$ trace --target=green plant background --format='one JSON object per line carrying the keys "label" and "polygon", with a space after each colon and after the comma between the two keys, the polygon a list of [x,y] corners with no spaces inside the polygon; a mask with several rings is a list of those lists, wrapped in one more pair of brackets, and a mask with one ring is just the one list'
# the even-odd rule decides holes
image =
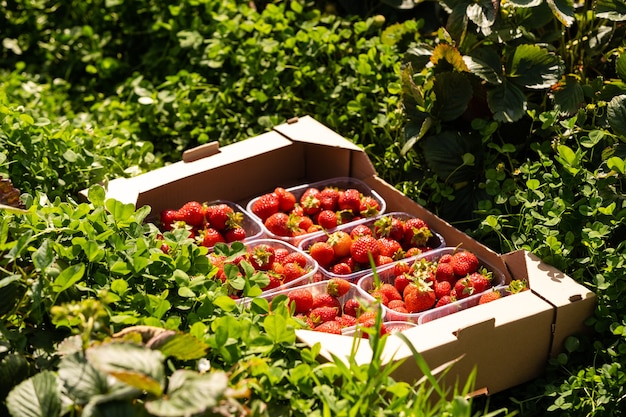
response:
{"label": "green plant background", "polygon": [[[315,363],[315,354],[296,345],[288,313],[276,315],[281,324],[265,323],[252,315],[240,321],[250,327],[233,326],[236,309],[211,286],[212,269],[193,242],[180,235],[166,236],[174,251],[172,257],[159,254],[156,229],[142,226],[143,212],[102,199],[94,189],[90,205],[76,203],[78,191],[116,177],[136,175],[179,159],[184,150],[213,140],[225,145],[254,136],[292,117],[307,113],[364,148],[382,177],[410,197],[498,252],[526,248],[597,293],[597,311],[589,320],[592,336],[574,335],[539,379],[494,396],[475,400],[466,415],[504,408],[525,415],[622,415],[624,407],[624,284],[624,193],[626,122],[626,66],[623,1],[607,0],[576,5],[568,1],[471,2],[467,1],[330,3],[295,1],[251,4],[231,1],[189,0],[177,3],[153,1],[15,1],[3,3],[0,57],[0,175],[24,192],[29,214],[2,210],[0,237],[1,343],[2,396],[28,375],[38,376],[35,384],[54,385],[59,362],[51,343],[73,335],[87,340],[103,338],[109,325],[151,325],[191,334],[210,347],[212,367],[229,372],[232,387],[251,386],[255,395],[215,393],[222,411],[245,404],[259,415],[307,415],[312,409],[337,416],[344,405],[353,412],[377,409],[379,415],[428,407],[415,398],[422,387],[408,387],[380,375],[367,386],[390,393],[389,397],[358,397],[375,369],[328,369]],[[161,385],[165,378],[158,371],[168,351],[142,369]],[[453,401],[431,411],[442,416],[459,405]],[[194,386],[202,386],[205,377],[186,375]],[[86,367],[89,361],[76,356],[76,361]],[[110,396],[119,387],[106,387]]]}

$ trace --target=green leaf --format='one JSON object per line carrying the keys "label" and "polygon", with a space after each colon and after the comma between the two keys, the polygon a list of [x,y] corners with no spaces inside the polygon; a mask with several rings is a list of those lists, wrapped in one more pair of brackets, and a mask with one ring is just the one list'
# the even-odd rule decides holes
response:
{"label": "green leaf", "polygon": [[607,107],[607,118],[611,127],[616,134],[622,136],[622,140],[626,142],[626,95],[620,95],[612,98]]}
{"label": "green leaf", "polygon": [[578,81],[572,77],[567,77],[566,80],[565,85],[560,84],[554,92],[554,102],[560,112],[566,115],[574,115],[584,102],[584,92],[582,87]]}
{"label": "green leaf", "polygon": [[491,84],[501,84],[503,81],[503,75],[499,56],[492,48],[478,48],[469,55],[463,56],[463,59],[468,68],[471,73],[476,75]]}
{"label": "green leaf", "polygon": [[167,357],[173,356],[178,359],[185,360],[192,360],[201,358],[205,356],[208,346],[200,340],[188,333],[179,333],[169,337],[165,343],[157,348]]}
{"label": "green leaf", "polygon": [[568,27],[572,25],[575,21],[574,9],[572,0],[546,0],[555,17],[564,25]]}
{"label": "green leaf", "polygon": [[405,58],[405,63],[411,64],[413,71],[418,72],[422,70],[430,61],[430,57],[432,56],[434,49],[432,46],[424,43],[420,43],[410,48],[406,51]]}
{"label": "green leaf", "polygon": [[472,96],[473,90],[469,79],[463,74],[456,72],[445,72],[437,75],[434,83],[433,90],[436,96],[436,101],[432,112],[435,116],[444,121],[449,121],[454,120],[461,116],[465,111]]}
{"label": "green leaf", "polygon": [[474,2],[470,2],[467,7],[466,13],[470,20],[483,30],[488,29],[492,26],[495,21],[499,7],[499,2],[493,2],[490,0],[479,0]]}
{"label": "green leaf", "polygon": [[32,258],[33,263],[36,268],[41,271],[45,271],[54,261],[55,256],[53,252],[51,243],[49,239],[44,239],[33,255]]}
{"label": "green leaf", "polygon": [[520,89],[514,85],[505,81],[502,85],[497,86],[489,90],[487,96],[487,102],[495,120],[503,122],[513,122],[521,119],[525,113],[527,105],[526,97]]}
{"label": "green leaf", "polygon": [[603,19],[607,19],[613,21],[626,21],[626,3],[622,0],[598,0],[596,3],[596,14],[598,18]]}
{"label": "green leaf", "polygon": [[[424,156],[429,168],[435,172],[441,179],[450,184],[459,184],[471,181],[476,178],[479,170],[480,160],[482,153],[480,141],[460,132],[448,130],[445,130],[438,134],[425,137],[421,143],[421,148],[424,152]],[[473,156],[474,160],[468,161],[468,155]],[[467,162],[473,162],[469,165]]]}
{"label": "green leaf", "polygon": [[62,271],[55,279],[53,283],[53,289],[56,293],[60,293],[64,291],[72,286],[77,282],[84,276],[85,268],[84,264],[83,263],[72,265]]}
{"label": "green leaf", "polygon": [[129,203],[125,204],[119,201],[112,199],[108,199],[105,203],[106,207],[112,215],[116,222],[125,222],[129,220],[135,211],[134,205]]}
{"label": "green leaf", "polygon": [[94,206],[98,207],[103,206],[105,199],[106,193],[104,188],[100,185],[92,185],[88,190],[88,199]]}
{"label": "green leaf", "polygon": [[616,156],[612,156],[614,157],[610,157],[607,161],[607,166],[612,170],[620,173],[621,174],[625,174],[626,172],[626,161],[623,159]]}
{"label": "green leaf", "polygon": [[217,297],[213,302],[213,304],[227,312],[233,311],[237,306],[236,301],[232,299],[232,298],[225,295],[224,295]]}
{"label": "green leaf", "polygon": [[7,407],[11,416],[16,417],[55,417],[61,415],[61,398],[60,391],[56,375],[50,371],[44,370],[14,387],[9,393],[6,400]]}
{"label": "green leaf", "polygon": [[401,150],[401,154],[404,155],[412,149],[415,144],[428,132],[431,127],[433,123],[432,118],[426,117],[421,123],[417,123],[417,121],[409,121],[405,126],[405,137],[409,137],[406,141]]}
{"label": "green leaf", "polygon": [[283,315],[275,314],[271,314],[264,319],[263,327],[275,344],[280,344],[282,343],[291,344],[295,342],[295,332],[293,328],[288,328],[286,319]]}
{"label": "green leaf", "polygon": [[228,376],[223,372],[214,372],[206,374],[199,374],[193,371],[187,370],[176,370],[170,377],[169,385],[167,395],[156,400],[146,401],[145,406],[146,410],[153,415],[160,417],[173,417],[198,415],[203,413],[218,405],[225,392],[228,387]]}
{"label": "green leaf", "polygon": [[87,360],[83,352],[77,352],[70,355],[64,356],[59,364],[59,368],[58,372],[59,378],[63,384],[67,393],[72,399],[80,404],[85,404],[94,396],[102,394],[106,394],[109,390],[109,385],[107,382],[107,375],[100,372],[93,367]]}
{"label": "green leaf", "polygon": [[518,46],[515,50],[510,66],[508,75],[509,79],[518,85],[533,89],[543,89],[548,88],[559,81],[564,71],[564,65],[562,60],[555,54],[550,52],[546,49],[536,45],[526,44]]}
{"label": "green leaf", "polygon": [[91,347],[86,350],[86,357],[90,363],[101,372],[111,375],[130,386],[158,396],[162,395],[162,391],[165,379],[163,362],[165,356],[159,351],[128,343],[111,343]]}

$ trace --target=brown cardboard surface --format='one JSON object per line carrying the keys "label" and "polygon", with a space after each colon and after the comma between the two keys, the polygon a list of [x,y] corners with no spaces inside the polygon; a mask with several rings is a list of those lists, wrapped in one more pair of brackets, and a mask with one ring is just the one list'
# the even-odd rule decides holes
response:
{"label": "brown cardboard surface", "polygon": [[555,314],[550,355],[554,356],[563,351],[563,345],[566,338],[577,333],[584,333],[590,331],[583,324],[588,317],[592,316],[596,306],[597,299],[594,293],[559,270],[547,264],[535,255],[527,251],[520,250],[502,256],[509,268],[515,270],[519,278],[528,278],[529,286],[534,293],[554,306]]}

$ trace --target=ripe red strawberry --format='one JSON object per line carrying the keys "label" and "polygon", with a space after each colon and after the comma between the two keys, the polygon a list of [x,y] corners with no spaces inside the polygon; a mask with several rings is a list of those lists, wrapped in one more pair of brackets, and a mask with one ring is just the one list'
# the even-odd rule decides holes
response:
{"label": "ripe red strawberry", "polygon": [[295,262],[284,263],[283,266],[284,284],[303,277],[307,273],[306,269]]}
{"label": "ripe red strawberry", "polygon": [[391,257],[386,255],[380,254],[379,254],[377,258],[375,260],[375,264],[376,266],[380,266],[392,263],[395,260]]}
{"label": "ripe red strawberry", "polygon": [[458,279],[453,288],[456,298],[460,300],[466,298],[475,293],[475,288],[474,290],[473,284],[469,276],[465,276],[465,277]]}
{"label": "ripe red strawberry", "polygon": [[377,239],[372,236],[363,236],[356,238],[351,246],[351,257],[358,263],[369,264],[369,256],[371,255],[374,260],[377,258],[380,253],[380,250]]}
{"label": "ripe red strawberry", "polygon": [[409,282],[403,293],[403,297],[407,311],[410,313],[415,313],[424,311],[432,308],[435,303],[436,299],[435,293],[432,287],[423,281]]}
{"label": "ripe red strawberry", "polygon": [[369,291],[370,295],[384,305],[387,306],[389,302],[389,300],[385,294],[378,288],[375,288]]}
{"label": "ripe red strawberry", "polygon": [[320,307],[332,307],[338,309],[338,312],[341,308],[341,304],[338,298],[328,293],[318,293],[313,296],[313,302],[312,309]]}
{"label": "ripe red strawberry", "polygon": [[438,261],[440,263],[448,263],[450,262],[452,258],[452,254],[447,253],[442,255],[441,256]]}
{"label": "ripe red strawberry", "polygon": [[390,302],[396,300],[402,300],[402,295],[394,285],[390,283],[382,283],[380,287],[380,291],[387,297]]}
{"label": "ripe red strawberry", "polygon": [[395,311],[400,312],[408,312],[406,309],[404,301],[401,299],[397,300],[393,300],[389,301],[388,308]]}
{"label": "ripe red strawberry", "polygon": [[502,296],[499,290],[493,289],[490,291],[488,291],[482,294],[479,299],[479,304],[485,304],[489,302],[494,301],[498,299]]}
{"label": "ripe red strawberry", "polygon": [[250,263],[258,270],[265,271],[270,270],[274,262],[274,248],[268,245],[269,244],[261,243],[250,249]]}
{"label": "ripe red strawberry", "polygon": [[457,300],[451,295],[444,295],[439,299],[435,305],[435,307],[440,307],[451,303]]}
{"label": "ripe red strawberry", "polygon": [[[210,225],[212,227],[220,231],[226,230],[227,226],[227,222],[229,221],[229,217],[234,214],[234,211],[231,207],[224,203],[216,204],[204,207],[205,219]],[[241,215],[242,220],[244,215]]]}
{"label": "ripe red strawberry", "polygon": [[342,278],[331,278],[327,281],[326,288],[327,293],[336,297],[341,297],[348,293],[351,288],[350,282]]}
{"label": "ripe red strawberry", "polygon": [[449,296],[452,289],[452,284],[448,281],[439,281],[435,283],[434,289],[436,298],[439,299],[447,295]]}
{"label": "ripe red strawberry", "polygon": [[352,239],[348,233],[342,230],[338,230],[329,234],[327,241],[333,248],[335,255],[335,259],[340,259],[350,255],[350,248],[352,244]]}
{"label": "ripe red strawberry", "polygon": [[472,253],[468,251],[460,251],[454,253],[450,261],[456,275],[460,277],[465,277],[465,276],[474,272],[478,269],[479,262],[476,256]]}
{"label": "ripe red strawberry", "polygon": [[[314,224],[313,220],[308,216],[304,215],[300,215],[302,216],[298,216],[299,221],[298,222],[298,227],[303,230],[307,233],[311,233],[313,227],[319,228],[319,226]],[[295,215],[293,212],[290,214]]]}
{"label": "ripe red strawberry", "polygon": [[225,241],[229,243],[236,241],[242,241],[246,239],[247,235],[247,234],[246,230],[242,227],[236,227],[227,230],[223,233]]}
{"label": "ripe red strawberry", "polygon": [[251,206],[252,213],[259,217],[263,223],[269,216],[279,211],[279,201],[278,196],[274,193],[268,193],[264,194],[257,198]]}
{"label": "ripe red strawberry", "polygon": [[396,276],[404,274],[409,272],[410,268],[408,263],[404,261],[400,261],[402,262],[397,262],[394,266],[393,271],[393,275]]}
{"label": "ripe red strawberry", "polygon": [[319,198],[320,190],[314,187],[309,187],[311,188],[307,188],[301,196],[299,201],[302,208],[304,214],[309,215],[309,216],[314,215],[320,211],[320,202]]}
{"label": "ripe red strawberry", "polygon": [[178,220],[178,211],[169,209],[167,210],[163,210],[160,214],[160,220],[161,230],[168,231],[172,229],[172,225]]}
{"label": "ripe red strawberry", "polygon": [[[298,264],[302,267],[306,267],[308,261],[306,256],[302,252],[298,251],[294,251],[290,252],[285,249],[287,253],[281,258],[281,262],[286,263],[294,262]],[[277,256],[278,249],[279,251],[278,247],[275,252]]]}
{"label": "ripe red strawberry", "polygon": [[405,221],[405,227],[404,244],[417,247],[425,246],[428,240],[433,236],[432,232],[427,224],[422,219],[418,218],[412,218]]}
{"label": "ripe red strawberry", "polygon": [[408,258],[416,256],[421,254],[424,251],[420,248],[416,247],[411,247],[406,250],[405,257]]}
{"label": "ripe red strawberry", "polygon": [[326,333],[342,335],[342,326],[338,321],[334,320],[332,321],[324,322],[315,327],[314,330],[317,331]]}
{"label": "ripe red strawberry", "polygon": [[324,306],[320,307],[314,308],[309,312],[309,317],[313,322],[314,324],[318,324],[330,321],[334,321],[337,316],[339,310],[335,307]]}
{"label": "ripe red strawberry", "polygon": [[274,193],[278,197],[279,205],[279,210],[287,213],[292,211],[296,204],[297,200],[293,193],[281,187],[276,187]]}
{"label": "ripe red strawberry", "polygon": [[340,210],[346,210],[351,212],[354,214],[360,214],[361,194],[359,190],[352,188],[348,188],[339,193],[338,205]]}
{"label": "ripe red strawberry", "polygon": [[266,286],[262,288],[263,291],[267,291],[273,289],[278,288],[282,283],[279,277],[273,274],[268,274],[269,282]]}
{"label": "ripe red strawberry", "polygon": [[293,252],[291,251],[285,247],[276,247],[274,251],[275,259],[274,257],[275,262],[285,263],[288,256],[292,253],[296,253],[300,254],[300,252]]}
{"label": "ripe red strawberry", "polygon": [[333,229],[337,227],[339,223],[339,220],[336,212],[332,210],[321,210],[317,215],[316,219],[318,225],[325,229]]}
{"label": "ripe red strawberry", "polygon": [[313,243],[308,250],[311,257],[318,262],[319,265],[324,268],[328,267],[334,259],[334,251],[331,245],[324,241],[319,241]]}
{"label": "ripe red strawberry", "polygon": [[342,328],[344,327],[348,327],[356,325],[357,322],[355,317],[352,316],[344,313],[343,315],[336,317],[336,321],[340,323]]}
{"label": "ripe red strawberry", "polygon": [[380,254],[391,258],[394,260],[398,260],[404,258],[404,252],[401,245],[397,240],[387,237],[382,237],[378,239],[380,250]]}
{"label": "ripe red strawberry", "polygon": [[442,263],[439,261],[436,268],[435,273],[435,279],[439,282],[446,281],[453,284],[457,279],[452,266],[451,263]]}
{"label": "ripe red strawberry", "polygon": [[361,236],[367,236],[365,235],[372,236],[373,232],[367,225],[363,224],[359,224],[361,225],[357,225],[350,231],[350,235],[353,240]]}
{"label": "ripe red strawberry", "polygon": [[337,188],[331,187],[326,187],[321,190],[319,195],[320,205],[321,210],[330,210],[334,211],[338,210],[338,206],[339,192]]}
{"label": "ripe red strawberry", "polygon": [[292,237],[300,234],[299,221],[299,217],[280,212],[276,212],[268,217],[265,221],[264,224],[268,231],[277,236],[286,237]]}
{"label": "ripe red strawberry", "polygon": [[216,244],[225,242],[224,236],[217,230],[211,227],[207,227],[209,228],[204,229],[199,237],[201,240],[199,245],[207,247],[212,247]]}
{"label": "ripe red strawberry", "polygon": [[350,298],[344,302],[343,310],[343,314],[352,316],[356,318],[359,317],[364,310],[364,306],[362,306],[361,302],[355,298]]}
{"label": "ripe red strawberry", "polygon": [[489,277],[484,274],[480,272],[475,272],[469,275],[469,279],[470,279],[474,288],[474,293],[480,293],[485,291],[491,287],[491,283]]}
{"label": "ripe red strawberry", "polygon": [[196,227],[201,227],[204,223],[205,219],[204,212],[204,208],[202,204],[196,201],[191,201],[186,203],[178,210],[177,217],[184,222],[189,225]]}
{"label": "ripe red strawberry", "polygon": [[313,301],[313,296],[310,290],[306,288],[296,288],[288,292],[288,297],[290,301],[290,305],[294,305],[294,309],[293,313],[296,314],[302,313],[303,314],[307,314],[312,307]]}
{"label": "ripe red strawberry", "polygon": [[396,275],[394,281],[394,285],[398,291],[402,294],[407,285],[412,281],[408,277],[405,273],[401,273],[403,274]]}
{"label": "ripe red strawberry", "polygon": [[344,262],[340,262],[333,264],[330,268],[330,272],[336,275],[349,275],[353,273],[353,269],[348,263]]}
{"label": "ripe red strawberry", "polygon": [[376,215],[380,212],[380,205],[378,201],[374,197],[370,196],[363,196],[360,201],[359,212],[361,216],[366,217],[372,217]]}
{"label": "ripe red strawberry", "polygon": [[398,218],[394,216],[390,215],[386,215],[381,217],[374,222],[373,227],[373,232],[375,237],[387,237],[398,241],[402,241],[404,237],[404,223]]}

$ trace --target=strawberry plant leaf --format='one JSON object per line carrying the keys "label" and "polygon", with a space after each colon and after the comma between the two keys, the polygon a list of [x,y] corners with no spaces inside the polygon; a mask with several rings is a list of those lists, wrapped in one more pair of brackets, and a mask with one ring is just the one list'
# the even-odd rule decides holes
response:
{"label": "strawberry plant leaf", "polygon": [[547,0],[547,3],[552,11],[554,15],[563,25],[568,27],[572,25],[575,21],[573,2],[572,0]]}
{"label": "strawberry plant leaf", "polygon": [[584,92],[582,87],[579,82],[572,77],[566,77],[565,85],[560,85],[554,92],[554,102],[556,106],[563,114],[570,115],[575,114],[584,102]]}
{"label": "strawberry plant leaf", "polygon": [[484,31],[490,32],[489,28],[495,21],[499,7],[499,2],[493,2],[490,0],[481,0],[477,2],[471,2],[467,7],[467,15],[471,21]]}
{"label": "strawberry plant leaf", "polygon": [[170,377],[169,385],[167,395],[155,400],[147,401],[145,405],[146,410],[153,415],[160,417],[172,417],[201,414],[218,405],[228,387],[228,376],[223,372],[214,372],[206,374],[200,374],[196,372],[188,370],[176,370]]}
{"label": "strawberry plant leaf", "polygon": [[6,404],[11,415],[23,417],[55,417],[61,415],[61,402],[60,389],[57,378],[53,372],[44,370],[14,387],[9,393],[6,400]]}
{"label": "strawberry plant leaf", "polygon": [[282,314],[271,314],[264,319],[263,327],[274,344],[291,344],[295,343],[296,337],[295,332],[292,326],[288,326],[287,318]]}
{"label": "strawberry plant leaf", "polygon": [[598,18],[611,20],[612,21],[622,21],[626,20],[626,3],[620,0],[598,0],[596,4],[596,13]]}
{"label": "strawberry plant leaf", "polygon": [[165,379],[165,372],[163,364],[164,356],[160,351],[128,343],[108,343],[87,348],[86,357],[90,364],[101,372],[111,375],[130,386],[155,395],[161,396]]}
{"label": "strawberry plant leaf", "polygon": [[454,120],[461,116],[465,111],[472,96],[473,90],[470,81],[465,75],[455,72],[446,72],[437,75],[435,81],[433,89],[436,96],[435,104],[432,112],[435,116],[444,121],[449,121]]}
{"label": "strawberry plant leaf", "polygon": [[607,117],[610,125],[616,134],[622,136],[622,141],[626,141],[626,95],[620,95],[612,98],[607,107]]}
{"label": "strawberry plant leaf", "polygon": [[495,120],[503,122],[513,122],[521,119],[525,113],[527,105],[526,97],[520,89],[514,85],[506,81],[501,85],[497,86],[489,90],[487,96],[487,102]]}
{"label": "strawberry plant leaf", "polygon": [[541,89],[548,88],[559,81],[564,71],[564,62],[555,54],[550,52],[546,49],[534,44],[523,44],[516,47],[509,67],[507,76],[509,80],[520,86],[533,89]]}
{"label": "strawberry plant leaf", "polygon": [[77,352],[63,357],[59,365],[58,374],[59,378],[62,382],[67,393],[73,400],[83,404],[87,403],[94,396],[108,393],[110,389],[107,379],[107,375],[98,371],[87,360],[83,352]]}
{"label": "strawberry plant leaf", "polygon": [[79,264],[72,265],[65,269],[57,276],[53,282],[52,289],[57,293],[61,293],[75,284],[81,279],[83,278],[85,270],[85,265],[81,263]]}
{"label": "strawberry plant leaf", "polygon": [[35,267],[40,271],[44,271],[53,263],[54,259],[54,255],[51,244],[49,239],[44,239],[32,256],[32,260]]}
{"label": "strawberry plant leaf", "polygon": [[183,360],[190,360],[199,359],[205,356],[208,346],[197,338],[187,333],[178,333],[166,339],[165,343],[157,348],[167,357],[174,357]]}
{"label": "strawberry plant leaf", "polygon": [[503,83],[503,77],[499,55],[492,48],[478,48],[470,54],[462,57],[467,67],[470,72],[491,84],[497,85]]}

